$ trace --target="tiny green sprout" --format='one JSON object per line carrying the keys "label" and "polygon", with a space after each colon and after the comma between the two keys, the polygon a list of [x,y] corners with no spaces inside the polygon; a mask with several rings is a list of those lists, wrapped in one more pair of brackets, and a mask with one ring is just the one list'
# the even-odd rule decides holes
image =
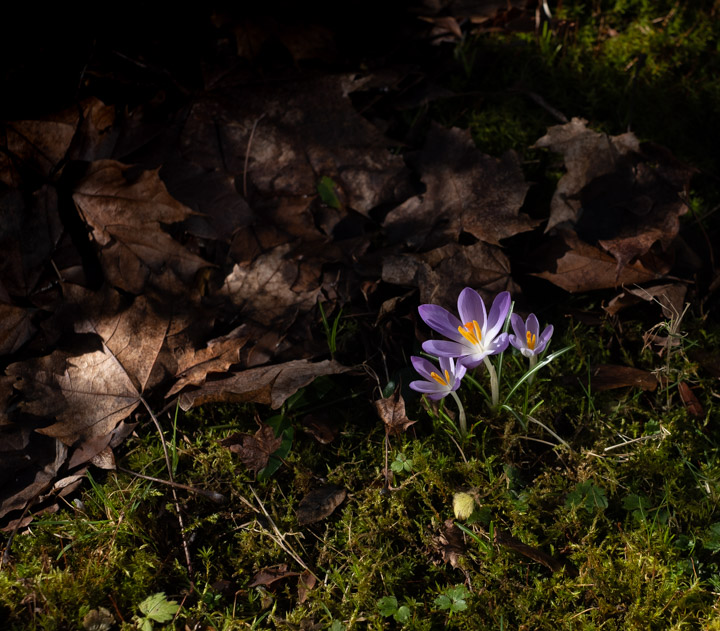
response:
{"label": "tiny green sprout", "polygon": [[408,473],[412,471],[413,463],[412,459],[408,459],[403,453],[396,454],[395,460],[391,463],[390,467],[393,472],[398,473],[404,472]]}
{"label": "tiny green sprout", "polygon": [[382,616],[387,617],[391,616],[398,622],[403,623],[408,621],[411,615],[410,609],[406,605],[398,606],[398,602],[396,596],[386,596],[378,600],[377,605]]}
{"label": "tiny green sprout", "polygon": [[468,606],[466,601],[469,597],[470,593],[464,585],[457,585],[453,587],[449,587],[440,595],[435,599],[434,603],[437,608],[441,610],[447,610],[450,615],[466,610]]}
{"label": "tiny green sprout", "polygon": [[140,631],[152,631],[153,627],[153,622],[165,623],[171,621],[179,609],[179,604],[175,601],[167,599],[164,592],[159,592],[145,599],[139,606],[141,612],[143,617],[136,617],[137,627]]}
{"label": "tiny green sprout", "polygon": [[464,492],[459,492],[454,494],[453,501],[453,509],[456,518],[463,521],[469,518],[475,509],[475,500],[471,494]]}
{"label": "tiny green sprout", "polygon": [[565,505],[568,507],[575,507],[582,508],[588,513],[592,513],[596,510],[604,510],[608,505],[608,501],[603,488],[597,486],[591,481],[587,481],[578,484],[574,490],[567,496]]}

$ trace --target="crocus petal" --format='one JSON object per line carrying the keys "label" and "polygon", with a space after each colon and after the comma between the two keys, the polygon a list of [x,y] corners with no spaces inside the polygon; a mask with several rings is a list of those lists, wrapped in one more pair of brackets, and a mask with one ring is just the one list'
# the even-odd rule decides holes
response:
{"label": "crocus petal", "polygon": [[432,380],[431,373],[436,371],[436,367],[429,361],[421,357],[415,356],[411,356],[411,362],[415,370],[422,376],[428,380]]}
{"label": "crocus petal", "polygon": [[478,292],[468,287],[463,289],[458,298],[458,311],[460,315],[461,324],[465,324],[474,320],[477,320],[481,330],[484,331],[487,317],[486,310],[484,303]]}
{"label": "crocus petal", "polygon": [[412,381],[409,385],[410,388],[416,391],[424,393],[437,393],[442,392],[446,394],[449,392],[449,388],[445,387],[438,383],[418,380],[419,381]]}
{"label": "crocus petal", "polygon": [[526,324],[526,330],[536,337],[536,341],[539,336],[539,323],[537,318],[533,312],[528,317]]}
{"label": "crocus petal", "polygon": [[509,338],[510,336],[506,333],[502,333],[496,337],[493,341],[487,348],[489,354],[498,354],[506,350],[509,343]]}
{"label": "crocus petal", "polygon": [[499,293],[493,302],[488,319],[488,328],[484,335],[488,338],[493,337],[502,329],[511,304],[511,297],[508,291]]}
{"label": "crocus petal", "polygon": [[538,342],[536,345],[536,352],[539,353],[543,351],[546,347],[552,335],[554,330],[553,325],[548,325],[539,337]]}
{"label": "crocus petal", "polygon": [[440,357],[452,357],[457,358],[467,354],[468,350],[466,346],[456,342],[441,340],[428,340],[422,344],[422,348],[426,353]]}
{"label": "crocus petal", "polygon": [[460,343],[464,339],[458,331],[458,327],[462,324],[458,318],[445,309],[437,305],[425,304],[418,308],[419,315],[430,328],[443,335]]}
{"label": "crocus petal", "polygon": [[[526,331],[525,324],[521,316],[514,312],[511,316],[511,324],[516,338],[519,340],[525,339],[526,335]],[[511,341],[516,348],[518,347]]]}

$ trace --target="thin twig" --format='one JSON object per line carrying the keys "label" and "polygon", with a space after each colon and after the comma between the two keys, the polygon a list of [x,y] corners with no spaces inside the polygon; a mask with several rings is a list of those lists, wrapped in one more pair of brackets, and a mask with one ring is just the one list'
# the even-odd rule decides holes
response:
{"label": "thin twig", "polygon": [[254,136],[257,126],[260,121],[265,115],[263,112],[254,122],[248,142],[246,150],[243,172],[243,195],[247,200],[247,174],[249,159],[250,151]]}
{"label": "thin twig", "polygon": [[227,499],[223,495],[214,491],[207,490],[196,487],[154,477],[146,475],[118,466],[117,469],[130,475],[176,488],[185,490],[202,495],[219,504],[225,503]]}
{"label": "thin twig", "polygon": [[314,577],[319,581],[319,577],[312,571],[285,541],[285,535],[282,534],[265,508],[264,505],[255,491],[251,486],[250,489],[263,513],[268,520],[273,529],[275,536],[270,535],[273,540],[300,565]]}
{"label": "thin twig", "polygon": [[[185,534],[184,525],[176,490],[172,485],[171,490],[179,524],[184,553],[190,581],[193,591],[195,588],[193,578],[193,569],[187,541]],[[172,467],[162,429],[158,420],[150,407],[142,396],[140,399],[150,415],[160,435],[161,442],[168,472],[170,482],[174,484],[172,471]]]}

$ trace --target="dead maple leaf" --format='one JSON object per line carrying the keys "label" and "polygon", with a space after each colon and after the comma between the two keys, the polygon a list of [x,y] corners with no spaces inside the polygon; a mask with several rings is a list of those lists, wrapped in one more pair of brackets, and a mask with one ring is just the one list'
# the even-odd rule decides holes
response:
{"label": "dead maple leaf", "polygon": [[656,243],[665,252],[679,232],[679,217],[688,210],[680,195],[688,186],[693,170],[682,164],[666,150],[648,143],[640,144],[632,132],[613,137],[588,129],[584,120],[575,118],[569,123],[549,128],[546,136],[537,141],[535,147],[546,147],[563,154],[567,171],[559,182],[551,204],[551,214],[547,230],[563,222],[570,222],[578,234],[588,243],[596,243],[616,259],[618,274],[625,265],[647,254]]}
{"label": "dead maple leaf", "polygon": [[382,280],[393,284],[415,286],[420,289],[420,302],[450,306],[456,304],[458,294],[466,287],[472,287],[481,293],[486,300],[491,299],[501,291],[511,291],[515,296],[521,291],[511,278],[510,261],[500,248],[480,242],[468,246],[452,243],[423,254],[388,255],[383,259]]}
{"label": "dead maple leaf", "polygon": [[299,525],[304,526],[321,520],[329,516],[344,501],[347,494],[345,489],[332,485],[327,486],[315,489],[306,494],[301,501],[297,510],[297,517]]}
{"label": "dead maple leaf", "polygon": [[111,284],[131,293],[141,294],[149,280],[175,293],[186,293],[195,275],[207,262],[186,249],[161,228],[161,224],[170,224],[182,221],[191,215],[192,211],[170,196],[156,171],[140,171],[112,160],[101,160],[91,164],[85,177],[75,188],[73,198],[85,221],[92,229],[93,239],[100,249],[99,253],[105,275]]}
{"label": "dead maple leaf", "polygon": [[602,391],[624,387],[637,387],[647,391],[654,391],[657,387],[658,381],[654,374],[647,371],[627,366],[613,365],[598,365],[592,369],[591,382],[593,390]]}
{"label": "dead maple leaf", "polygon": [[457,240],[461,232],[466,232],[486,243],[499,245],[500,240],[531,229],[539,222],[519,213],[529,186],[525,181],[517,156],[511,152],[498,159],[483,154],[476,148],[469,131],[456,128],[447,129],[435,124],[429,131],[425,145],[414,161],[426,187],[426,192],[409,199],[389,213],[384,222],[385,231],[392,238],[402,239],[413,247],[437,247]]}
{"label": "dead maple leaf", "polygon": [[390,397],[379,399],[374,402],[378,414],[385,425],[387,433],[399,435],[416,422],[409,420],[406,414],[404,400],[398,386]]}
{"label": "dead maple leaf", "polygon": [[571,230],[559,230],[559,237],[538,249],[533,255],[535,263],[549,270],[534,274],[572,293],[616,287],[620,285],[642,284],[656,279],[656,273],[644,266],[641,261],[625,266],[618,274],[617,263],[612,257],[601,250],[583,241]]}
{"label": "dead maple leaf", "polygon": [[251,90],[246,85],[218,84],[193,106],[184,128],[181,145],[184,158],[208,170],[226,170],[235,175],[245,174],[245,179],[266,198],[315,196],[317,181],[323,176],[329,177],[336,183],[344,205],[364,214],[381,204],[395,202],[398,181],[405,178],[406,171],[402,158],[389,150],[389,144],[377,128],[357,112],[350,101],[349,94],[362,88],[369,78],[353,75],[327,76],[309,79],[253,83]]}
{"label": "dead maple leaf", "polygon": [[268,425],[262,425],[253,436],[249,434],[236,433],[221,441],[222,446],[228,447],[230,451],[237,454],[250,471],[256,473],[266,467],[270,456],[279,448],[283,440],[282,436],[276,438],[274,429]]}
{"label": "dead maple leaf", "polygon": [[296,360],[279,364],[254,368],[236,373],[225,379],[207,382],[198,390],[181,393],[178,403],[183,411],[202,404],[217,402],[255,402],[269,405],[274,409],[279,408],[286,399],[303,387],[310,384],[317,376],[343,373],[350,369],[334,361],[329,360],[313,363],[307,360]]}

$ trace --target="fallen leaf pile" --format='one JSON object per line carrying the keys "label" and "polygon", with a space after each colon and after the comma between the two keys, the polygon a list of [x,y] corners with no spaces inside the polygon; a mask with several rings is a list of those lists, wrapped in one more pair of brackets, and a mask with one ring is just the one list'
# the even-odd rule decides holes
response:
{"label": "fallen leaf pile", "polygon": [[[358,312],[381,311],[372,294],[393,295],[386,307],[417,289],[411,300],[452,306],[459,290],[470,284],[489,298],[502,289],[520,293],[521,279],[514,278],[508,242],[518,234],[535,231],[537,252],[511,254],[530,263],[539,276],[571,292],[652,282],[668,274],[691,171],[662,149],[641,143],[630,133],[614,138],[592,130],[580,118],[552,128],[535,145],[560,154],[566,167],[545,222],[523,212],[529,187],[518,155],[488,156],[477,150],[468,130],[433,125],[415,148],[385,134],[390,122],[368,117],[358,103],[385,97],[388,111],[407,106],[408,95],[400,87],[410,71],[394,68],[350,72],[310,69],[259,76],[246,66],[271,36],[257,21],[227,21],[217,15],[217,24],[234,30],[238,50],[228,63],[204,66],[203,86],[167,103],[158,97],[139,104],[109,104],[94,96],[36,118],[5,121],[0,138],[0,356],[3,372],[0,382],[0,519],[7,528],[18,524],[27,506],[71,490],[91,463],[112,467],[112,452],[132,430],[131,418],[177,401],[182,409],[217,402],[255,402],[276,408],[318,376],[345,373],[349,368],[330,358],[319,324],[318,301],[332,309],[355,304]],[[332,34],[318,27],[313,47],[290,28],[270,30],[296,61],[333,56]],[[233,446],[252,470],[262,469],[278,440],[262,431],[238,437]],[[389,432],[403,431],[409,424],[399,394],[376,403]],[[300,522],[315,522],[343,500],[344,490],[316,504],[306,497]],[[423,35],[456,37],[459,26],[427,10]],[[485,3],[481,23],[509,23],[514,11]],[[444,94],[428,81],[416,103]]]}

